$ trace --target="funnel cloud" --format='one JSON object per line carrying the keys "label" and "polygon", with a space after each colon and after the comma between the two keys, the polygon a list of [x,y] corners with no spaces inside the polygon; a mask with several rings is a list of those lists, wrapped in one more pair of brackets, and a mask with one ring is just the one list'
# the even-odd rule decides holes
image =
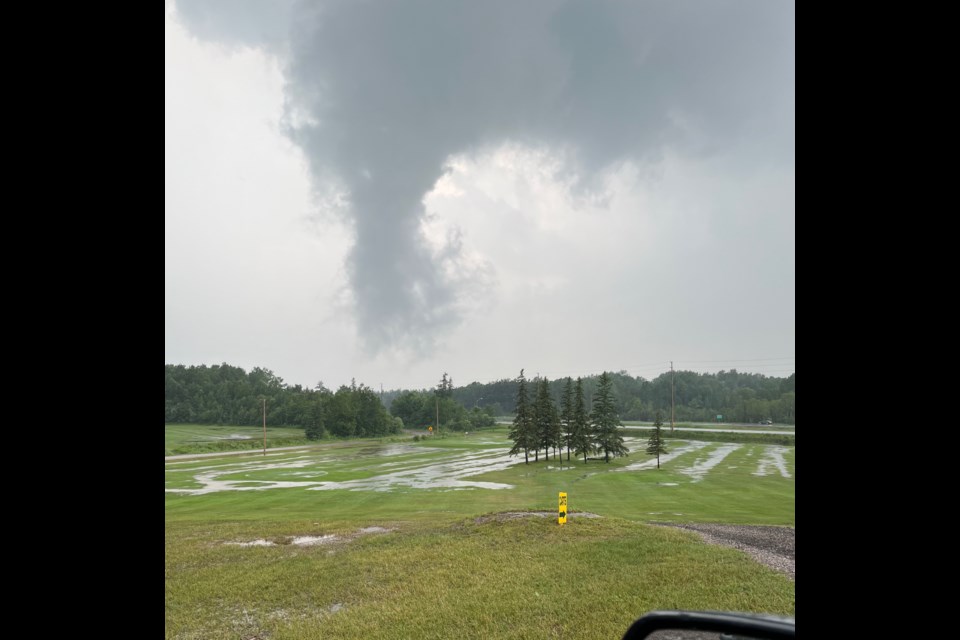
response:
{"label": "funnel cloud", "polygon": [[195,37],[228,46],[266,49],[280,61],[284,80],[284,132],[305,153],[315,193],[340,193],[353,241],[345,267],[358,334],[370,352],[399,348],[417,352],[460,323],[478,292],[490,290],[497,278],[495,264],[469,257],[468,240],[455,233],[438,238],[425,232],[430,217],[423,200],[451,169],[451,158],[483,154],[506,143],[541,150],[562,161],[558,170],[572,193],[605,197],[606,176],[626,163],[637,167],[656,166],[666,154],[682,157],[710,157],[738,147],[737,164],[792,168],[794,152],[794,4],[767,0],[611,2],[430,0],[267,1],[183,0],[175,5],[179,18]]}

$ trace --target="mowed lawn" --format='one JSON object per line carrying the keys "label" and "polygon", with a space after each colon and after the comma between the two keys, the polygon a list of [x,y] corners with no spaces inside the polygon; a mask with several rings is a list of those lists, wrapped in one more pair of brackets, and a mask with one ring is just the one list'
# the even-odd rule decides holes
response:
{"label": "mowed lawn", "polygon": [[[185,424],[183,425],[165,425],[165,455],[181,454],[244,449],[255,449],[263,445],[263,427],[201,425]],[[267,446],[290,446],[309,443],[304,434],[304,430],[299,428],[271,427],[267,426]],[[242,436],[249,439],[239,439],[234,436]]]}
{"label": "mowed lawn", "polygon": [[[619,637],[634,618],[654,608],[742,610],[794,615],[794,583],[737,551],[704,544],[693,534],[644,524],[663,521],[794,525],[795,448],[753,444],[667,442],[675,450],[696,445],[655,469],[623,470],[650,459],[639,440],[630,441],[631,456],[611,462],[556,461],[502,465],[505,429],[416,443],[332,445],[304,451],[166,463],[166,489],[209,493],[166,493],[166,637],[249,637],[294,638],[377,637]],[[556,511],[558,491],[567,491],[572,512],[592,512],[604,518],[575,518],[560,528],[554,518],[479,519],[484,514],[528,510]],[[308,547],[291,543],[297,536],[329,536]],[[498,470],[466,476],[488,462]],[[253,489],[275,482],[286,488]],[[239,546],[253,542],[270,546]]]}

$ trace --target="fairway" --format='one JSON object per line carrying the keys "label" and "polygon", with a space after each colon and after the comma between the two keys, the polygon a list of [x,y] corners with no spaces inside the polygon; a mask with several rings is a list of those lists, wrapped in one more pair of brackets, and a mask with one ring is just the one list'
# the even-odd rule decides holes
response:
{"label": "fairway", "polygon": [[[165,425],[165,455],[169,455],[263,448],[263,427],[182,424],[180,425]],[[303,428],[267,427],[268,447],[308,444]]]}
{"label": "fairway", "polygon": [[[794,614],[794,582],[733,550],[702,543],[694,534],[648,526],[646,522],[702,522],[794,526],[795,448],[786,446],[673,440],[658,470],[638,437],[625,439],[631,456],[609,462],[557,459],[524,465],[522,456],[510,456],[504,428],[467,435],[399,442],[328,443],[312,449],[166,462],[165,467],[166,575],[166,637],[256,637],[257,633],[277,638],[453,636],[468,618],[477,626],[477,637],[618,637],[634,618],[653,608],[691,608]],[[568,492],[571,514],[589,512],[602,518],[573,518],[561,529],[553,518],[478,518],[483,514],[536,510],[555,511],[559,491]]]}

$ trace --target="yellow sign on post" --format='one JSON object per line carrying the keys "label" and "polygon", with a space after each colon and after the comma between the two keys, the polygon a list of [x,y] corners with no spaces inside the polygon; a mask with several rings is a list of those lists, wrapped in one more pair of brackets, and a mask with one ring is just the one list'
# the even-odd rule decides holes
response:
{"label": "yellow sign on post", "polygon": [[567,520],[567,493],[563,492],[560,492],[559,495],[558,523],[561,525],[565,524]]}

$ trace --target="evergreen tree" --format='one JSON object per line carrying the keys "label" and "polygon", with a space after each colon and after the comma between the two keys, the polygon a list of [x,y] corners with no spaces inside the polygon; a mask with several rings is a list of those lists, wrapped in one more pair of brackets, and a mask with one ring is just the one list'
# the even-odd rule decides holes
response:
{"label": "evergreen tree", "polygon": [[516,414],[509,435],[514,444],[509,453],[511,455],[516,455],[522,450],[525,456],[525,464],[529,464],[529,450],[536,445],[536,426],[533,419],[533,411],[529,404],[526,385],[523,369],[522,368],[517,381],[518,387],[516,405]]}
{"label": "evergreen tree", "polygon": [[550,396],[548,379],[543,378],[538,380],[537,395],[534,409],[537,441],[537,448],[543,447],[545,451],[545,458],[549,461],[549,450],[551,446],[555,447],[559,436],[559,420],[556,409]]}
{"label": "evergreen tree", "polygon": [[[558,409],[551,401],[551,427],[550,431],[551,437],[551,443],[554,449],[554,455],[555,459],[562,460],[563,446],[563,429]],[[559,459],[557,451],[559,447]]]}
{"label": "evergreen tree", "polygon": [[305,434],[308,439],[313,440],[321,439],[325,434],[325,429],[323,412],[322,397],[320,393],[315,393],[315,398],[307,411],[307,424],[305,428]]}
{"label": "evergreen tree", "polygon": [[574,398],[573,383],[571,378],[567,377],[561,401],[561,406],[560,419],[562,430],[562,446],[566,446],[567,452],[567,460],[570,461],[570,453],[572,440],[574,419]]}
{"label": "evergreen tree", "polygon": [[441,380],[438,384],[436,390],[436,394],[438,398],[452,398],[453,394],[453,384],[452,377],[448,377],[448,373],[444,372]]}
{"label": "evergreen tree", "polygon": [[612,382],[610,376],[604,371],[599,379],[597,391],[593,399],[593,409],[591,415],[591,421],[595,435],[597,448],[604,453],[605,462],[609,462],[610,456],[624,456],[629,452],[623,442],[623,438],[619,427],[621,426],[612,392]]}
{"label": "evergreen tree", "polygon": [[582,379],[578,377],[575,386],[573,408],[573,415],[571,439],[571,444],[576,455],[583,455],[585,464],[587,461],[587,455],[595,450],[591,431],[586,412],[583,393]]}
{"label": "evergreen tree", "polygon": [[660,453],[666,454],[668,451],[661,436],[661,428],[663,424],[661,411],[657,411],[654,426],[654,430],[649,438],[646,450],[648,454],[657,456],[657,468],[660,469]]}

